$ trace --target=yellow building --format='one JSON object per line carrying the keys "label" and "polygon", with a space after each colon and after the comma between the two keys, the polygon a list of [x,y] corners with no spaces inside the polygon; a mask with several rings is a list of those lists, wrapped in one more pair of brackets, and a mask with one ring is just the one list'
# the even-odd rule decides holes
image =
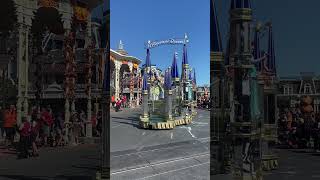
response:
{"label": "yellow building", "polygon": [[128,53],[124,50],[123,45],[121,39],[117,50],[110,49],[110,57],[111,63],[110,61],[111,79],[110,83],[111,89],[111,95],[117,99],[122,96],[126,96],[130,107],[138,105],[141,98],[141,71],[139,67],[141,60],[133,56],[128,55]]}

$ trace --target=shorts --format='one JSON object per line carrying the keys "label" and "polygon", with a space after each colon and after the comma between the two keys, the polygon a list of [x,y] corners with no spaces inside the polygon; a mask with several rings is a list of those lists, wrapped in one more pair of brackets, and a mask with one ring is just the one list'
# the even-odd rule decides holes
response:
{"label": "shorts", "polygon": [[10,139],[14,137],[15,135],[15,128],[13,127],[5,127],[4,130],[5,128],[6,138],[9,139]]}

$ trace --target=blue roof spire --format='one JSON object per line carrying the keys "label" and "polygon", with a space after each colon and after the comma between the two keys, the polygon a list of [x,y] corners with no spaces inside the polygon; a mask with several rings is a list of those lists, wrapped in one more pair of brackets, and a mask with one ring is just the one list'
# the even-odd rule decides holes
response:
{"label": "blue roof spire", "polygon": [[210,12],[211,10],[210,14],[211,18],[210,19],[210,26],[211,32],[210,30],[211,43],[210,47],[212,52],[223,52],[222,46],[221,35],[220,33],[218,20],[216,12],[215,4],[215,0],[211,0],[210,6],[211,4]]}
{"label": "blue roof spire", "polygon": [[187,51],[186,44],[184,44],[183,49],[183,55],[182,64],[185,65],[183,64],[188,64]]}
{"label": "blue roof spire", "polygon": [[[255,32],[254,39],[254,46],[253,55],[254,59],[258,59],[261,58],[260,42],[260,33],[257,29]],[[257,71],[261,71],[262,69],[263,62],[257,62],[256,65]]]}
{"label": "blue roof spire", "polygon": [[147,49],[146,63],[146,67],[151,67],[150,53],[150,51],[151,50]]}
{"label": "blue roof spire", "polygon": [[249,0],[231,0],[231,6],[230,8],[231,10],[236,9],[251,9],[251,1]]}
{"label": "blue roof spire", "polygon": [[272,28],[272,25],[269,26],[269,30],[268,47],[268,55],[267,66],[269,70],[270,72],[271,70],[271,72],[276,74],[276,70],[275,55],[274,44],[274,40]]}
{"label": "blue roof spire", "polygon": [[192,77],[192,73],[193,69],[190,68],[189,71],[189,80],[193,81],[191,80],[194,78]]}
{"label": "blue roof spire", "polygon": [[176,51],[174,55],[171,71],[171,74],[172,78],[179,78],[179,74],[178,69],[177,62],[176,58],[177,54]]}
{"label": "blue roof spire", "polygon": [[143,76],[143,83],[142,90],[148,90],[148,82],[147,84],[148,80],[147,73],[145,72]]}

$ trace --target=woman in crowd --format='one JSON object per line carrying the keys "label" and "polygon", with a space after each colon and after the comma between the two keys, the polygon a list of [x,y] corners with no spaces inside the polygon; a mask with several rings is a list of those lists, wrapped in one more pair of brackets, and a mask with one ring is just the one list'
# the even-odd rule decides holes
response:
{"label": "woman in crowd", "polygon": [[72,116],[71,120],[72,126],[72,133],[74,140],[74,145],[78,145],[79,143],[79,138],[81,131],[81,123],[78,116],[78,113],[74,113]]}

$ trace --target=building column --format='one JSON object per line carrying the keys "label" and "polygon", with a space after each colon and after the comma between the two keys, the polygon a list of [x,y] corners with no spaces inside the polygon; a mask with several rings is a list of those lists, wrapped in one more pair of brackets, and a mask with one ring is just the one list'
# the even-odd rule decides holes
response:
{"label": "building column", "polygon": [[29,83],[27,82],[29,82],[28,78],[29,72],[28,74],[29,62],[29,30],[30,30],[28,26],[25,30],[26,36],[25,34],[26,38],[25,36],[26,41],[25,44],[26,44],[25,51],[25,86],[24,103],[24,116],[27,117],[28,115],[28,108],[29,110],[28,103],[28,89]]}
{"label": "building column", "polygon": [[130,83],[129,88],[130,86],[129,90],[130,88],[130,97],[129,102],[130,108],[132,105],[134,95],[133,91],[134,87],[133,80],[133,64],[131,63],[129,64],[127,65],[129,65],[130,75]]}
{"label": "building column", "polygon": [[143,90],[143,103],[142,101],[143,109],[143,117],[146,122],[150,121],[149,120],[149,105],[148,92],[147,90]]}
{"label": "building column", "polygon": [[120,84],[120,78],[119,80],[120,76],[120,69],[121,65],[120,62],[116,61],[114,61],[115,67],[115,71],[114,69],[115,75],[115,79],[114,77],[115,83],[115,97],[116,101],[120,96],[119,94],[120,92],[120,86],[119,88]]}
{"label": "building column", "polygon": [[65,138],[64,138],[67,144],[69,141],[69,129],[70,123],[69,125],[70,121],[69,122],[70,118],[70,108],[69,101],[66,97],[65,102],[65,116],[64,123],[66,128],[65,129]]}
{"label": "building column", "polygon": [[92,107],[91,96],[88,96],[87,109],[87,116],[86,131],[86,137],[92,137],[92,125],[91,121],[92,113]]}
{"label": "building column", "polygon": [[18,81],[18,88],[17,105],[17,123],[18,125],[21,124],[22,113],[22,109],[23,95],[22,97],[23,79],[24,74],[23,72],[25,71],[24,67],[23,58],[23,54],[25,50],[25,49],[23,46],[24,41],[23,34],[23,26],[21,23],[18,28],[18,44],[17,57]]}
{"label": "building column", "polygon": [[172,90],[165,90],[166,96],[166,117],[167,121],[169,121],[173,120],[172,113]]}

